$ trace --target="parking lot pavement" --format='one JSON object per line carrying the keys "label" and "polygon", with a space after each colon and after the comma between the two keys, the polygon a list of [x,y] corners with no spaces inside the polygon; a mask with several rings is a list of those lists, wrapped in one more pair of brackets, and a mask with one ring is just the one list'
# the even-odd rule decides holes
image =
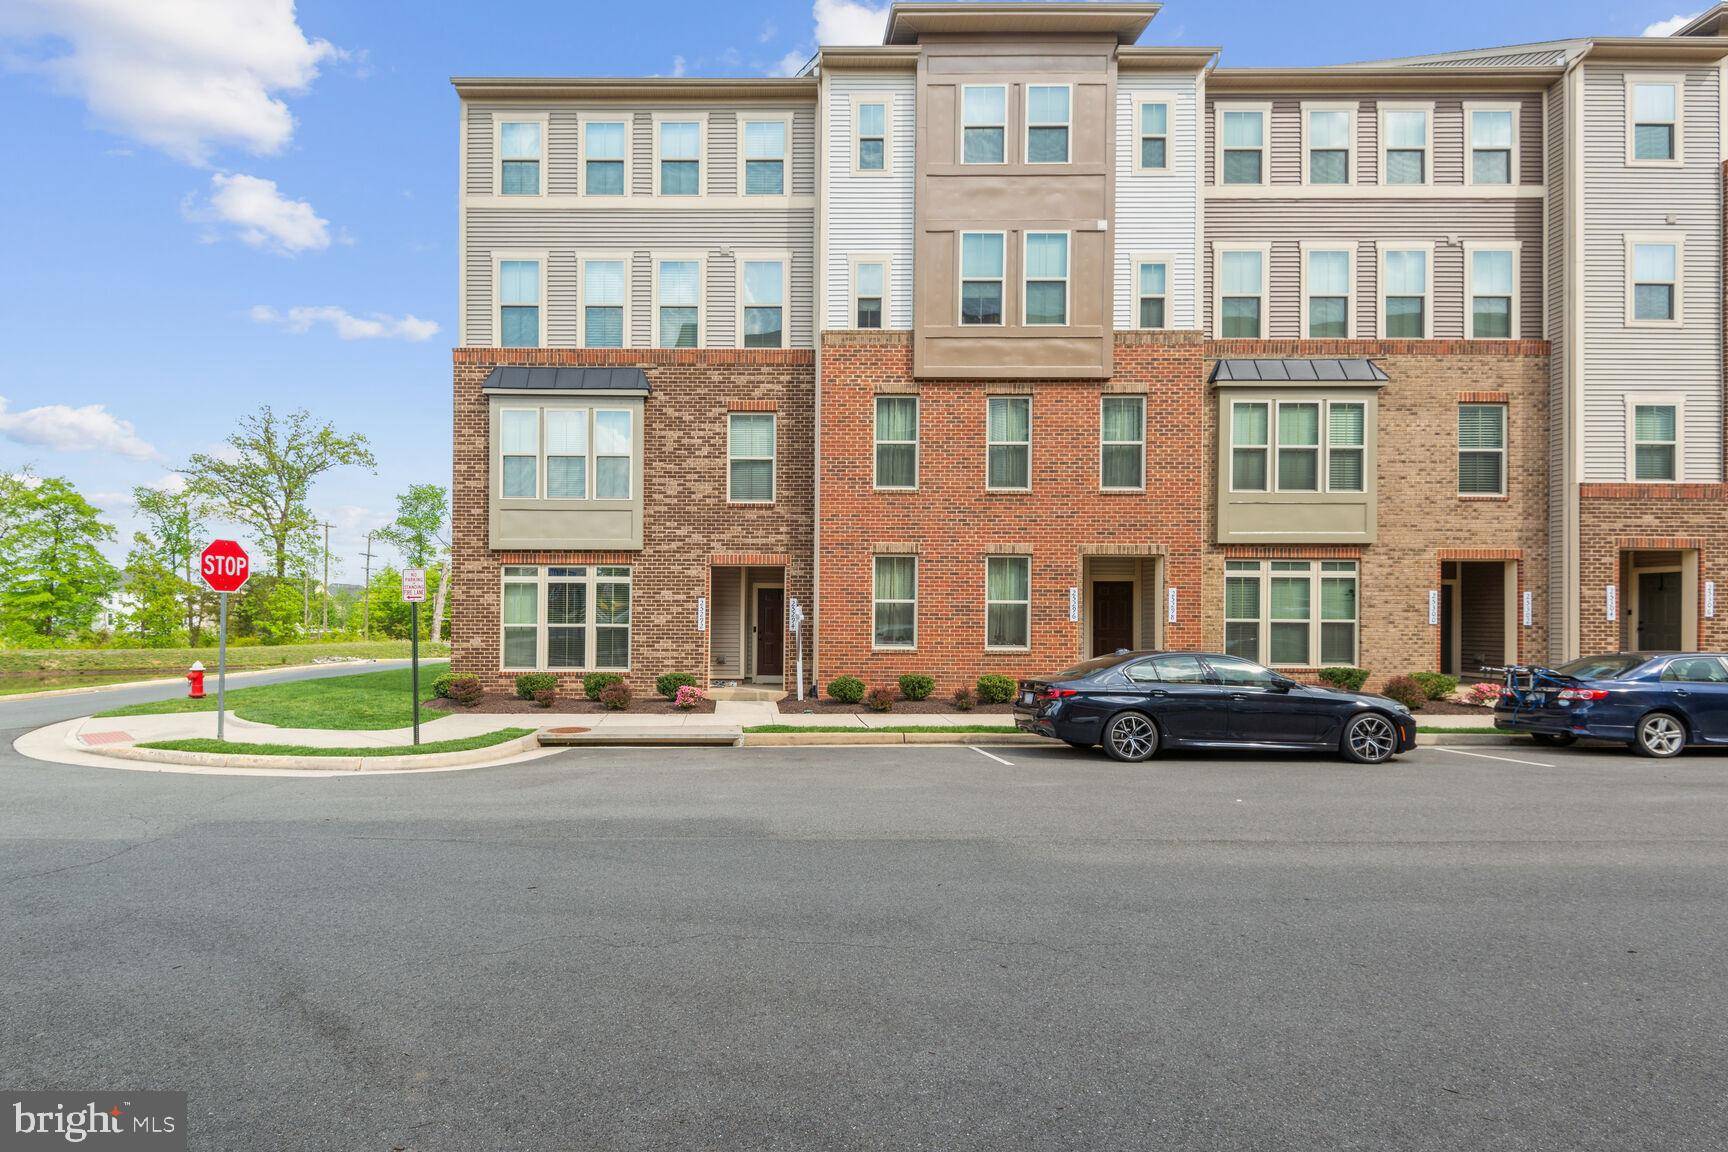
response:
{"label": "parking lot pavement", "polygon": [[188,1090],[196,1149],[866,1148],[1721,1149],[1728,1001],[1728,756],[1649,762],[1615,750],[1421,749],[1377,770],[1322,757],[1169,756],[1138,767],[1060,748],[895,747],[720,750],[587,749],[481,772],[323,781],[158,775],[40,764],[0,753],[0,986],[7,990],[0,1062],[14,1088],[144,1086]]}

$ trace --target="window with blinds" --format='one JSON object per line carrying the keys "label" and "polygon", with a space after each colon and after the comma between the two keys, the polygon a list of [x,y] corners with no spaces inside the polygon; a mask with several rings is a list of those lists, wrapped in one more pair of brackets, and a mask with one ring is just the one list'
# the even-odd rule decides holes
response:
{"label": "window with blinds", "polygon": [[1030,397],[1016,396],[1012,397],[992,397],[987,399],[987,487],[994,490],[1029,490],[1031,486],[1030,473]]}
{"label": "window with blinds", "polygon": [[628,670],[631,620],[631,569],[626,566],[506,566],[503,571],[501,596],[502,668],[509,671],[548,670]]}
{"label": "window with blinds", "polygon": [[728,440],[729,475],[728,501],[744,503],[772,503],[775,497],[776,419],[773,413],[732,413],[729,417]]}
{"label": "window with blinds", "polygon": [[625,344],[626,264],[622,258],[614,259],[585,259],[582,263],[582,344],[587,347],[602,348],[622,348]]}
{"label": "window with blinds", "polygon": [[1458,408],[1458,490],[1461,495],[1504,495],[1506,491],[1506,446],[1507,406],[1496,404],[1463,404]]}
{"label": "window with blinds", "polygon": [[918,483],[918,402],[916,397],[896,396],[879,396],[875,405],[875,463],[874,486],[878,488],[901,489],[915,489]]}
{"label": "window with blinds", "polygon": [[1640,404],[1632,407],[1634,480],[1671,481],[1678,479],[1677,466],[1678,427],[1677,406],[1670,404]]}
{"label": "window with blinds", "polygon": [[1355,664],[1358,638],[1358,573],[1356,561],[1269,560],[1226,560],[1224,596],[1226,654],[1269,665],[1290,668]]}
{"label": "window with blinds", "polygon": [[1325,492],[1352,493],[1365,491],[1368,468],[1366,457],[1367,405],[1361,401],[1244,401],[1231,402],[1229,418],[1229,490],[1236,492]]}

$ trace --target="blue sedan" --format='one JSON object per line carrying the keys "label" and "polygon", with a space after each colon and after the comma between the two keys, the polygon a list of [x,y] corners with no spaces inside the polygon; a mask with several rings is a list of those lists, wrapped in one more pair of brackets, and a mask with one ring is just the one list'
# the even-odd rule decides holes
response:
{"label": "blue sedan", "polygon": [[1672,758],[1690,745],[1728,745],[1728,655],[1697,653],[1617,653],[1580,659],[1553,669],[1509,668],[1507,691],[1495,705],[1495,727],[1511,732],[1526,733],[1542,745],[1563,746],[1581,738],[1621,742],[1647,757]]}

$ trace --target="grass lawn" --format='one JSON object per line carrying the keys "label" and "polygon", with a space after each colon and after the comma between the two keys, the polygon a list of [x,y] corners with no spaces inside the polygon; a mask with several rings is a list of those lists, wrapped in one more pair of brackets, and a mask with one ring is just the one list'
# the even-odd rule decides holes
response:
{"label": "grass lawn", "polygon": [[[410,669],[395,669],[231,690],[226,696],[229,710],[243,719],[282,727],[345,730],[373,730],[403,727],[412,724]],[[182,698],[127,706],[101,713],[105,717],[213,711],[217,708],[214,687],[207,680],[207,696],[201,700]],[[422,702],[432,699],[431,680],[448,668],[445,662],[422,663],[420,684]],[[449,714],[422,710],[422,726]]]}
{"label": "grass lawn", "polygon": [[[193,661],[202,661],[213,678],[217,660],[217,648],[213,645],[198,648],[0,649],[0,696],[59,688],[87,687],[183,675]],[[229,671],[247,671],[313,663],[321,658],[350,657],[373,659],[406,659],[409,655],[408,640],[382,640],[272,646],[229,646],[228,657]],[[422,644],[422,658],[448,656],[448,644]]]}
{"label": "grass lawn", "polygon": [[741,730],[747,734],[772,734],[805,732],[828,733],[846,732],[850,733],[867,732],[908,733],[933,732],[979,734],[1000,734],[1013,733],[1018,730],[1012,726],[978,724],[970,725],[912,725],[863,727],[856,725],[805,725],[766,724],[745,727]]}
{"label": "grass lawn", "polygon": [[462,751],[488,747],[513,740],[531,734],[534,728],[508,728],[489,733],[462,738],[422,743],[418,746],[360,747],[323,747],[230,742],[211,739],[189,739],[142,743],[137,747],[177,751],[245,755],[339,757],[353,756],[390,757]]}

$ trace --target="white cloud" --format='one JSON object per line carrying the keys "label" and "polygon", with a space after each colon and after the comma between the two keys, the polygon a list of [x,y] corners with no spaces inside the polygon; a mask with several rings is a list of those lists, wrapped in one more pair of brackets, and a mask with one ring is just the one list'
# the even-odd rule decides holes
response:
{"label": "white cloud", "polygon": [[107,128],[187,162],[205,166],[218,146],[237,146],[255,154],[279,153],[291,140],[295,120],[280,95],[303,92],[317,76],[320,64],[346,55],[325,40],[308,38],[297,23],[293,0],[0,0],[0,36],[22,46],[9,55],[11,66],[45,75],[59,90],[83,100],[94,119]]}
{"label": "white cloud", "polygon": [[770,68],[770,75],[779,76],[795,76],[809,60],[812,53],[810,49],[796,48],[789,51],[777,62]]}
{"label": "white cloud", "polygon": [[109,413],[103,404],[94,404],[76,408],[65,405],[47,405],[14,413],[8,411],[6,399],[0,396],[0,435],[17,443],[62,452],[95,452],[147,460],[159,459],[161,455],[156,448],[138,436],[132,424]]}
{"label": "white cloud", "polygon": [[758,34],[757,39],[759,43],[766,44],[772,41],[778,33],[777,25],[771,19],[764,22]]}
{"label": "white cloud", "polygon": [[816,28],[816,43],[826,46],[880,45],[885,31],[888,13],[888,4],[877,6],[855,0],[814,0],[812,12]]}
{"label": "white cloud", "polygon": [[1663,20],[1655,22],[1645,27],[1640,35],[1646,37],[1669,37],[1696,18],[1702,13],[1694,13],[1687,15],[1675,15]]}
{"label": "white cloud", "polygon": [[[206,202],[190,196],[182,203],[183,214],[190,220],[217,228],[228,227],[247,245],[287,255],[326,249],[332,240],[328,221],[318,216],[308,201],[290,199],[281,193],[274,181],[243,174],[216,173],[212,177],[212,190]],[[214,229],[205,236],[211,241],[218,237]]]}
{"label": "white cloud", "polygon": [[685,57],[681,55],[675,55],[670,73],[670,77],[682,77],[686,75],[687,67],[687,62]]}
{"label": "white cloud", "polygon": [[159,492],[174,494],[184,491],[187,486],[187,481],[184,475],[178,472],[168,472],[147,486]]}
{"label": "white cloud", "polygon": [[421,319],[409,314],[397,317],[382,313],[369,313],[360,317],[334,305],[293,307],[284,312],[267,305],[254,305],[248,314],[255,322],[276,325],[292,333],[306,333],[319,324],[328,324],[339,338],[345,340],[380,339],[400,339],[414,342],[425,341],[439,332],[440,326],[434,321]]}

